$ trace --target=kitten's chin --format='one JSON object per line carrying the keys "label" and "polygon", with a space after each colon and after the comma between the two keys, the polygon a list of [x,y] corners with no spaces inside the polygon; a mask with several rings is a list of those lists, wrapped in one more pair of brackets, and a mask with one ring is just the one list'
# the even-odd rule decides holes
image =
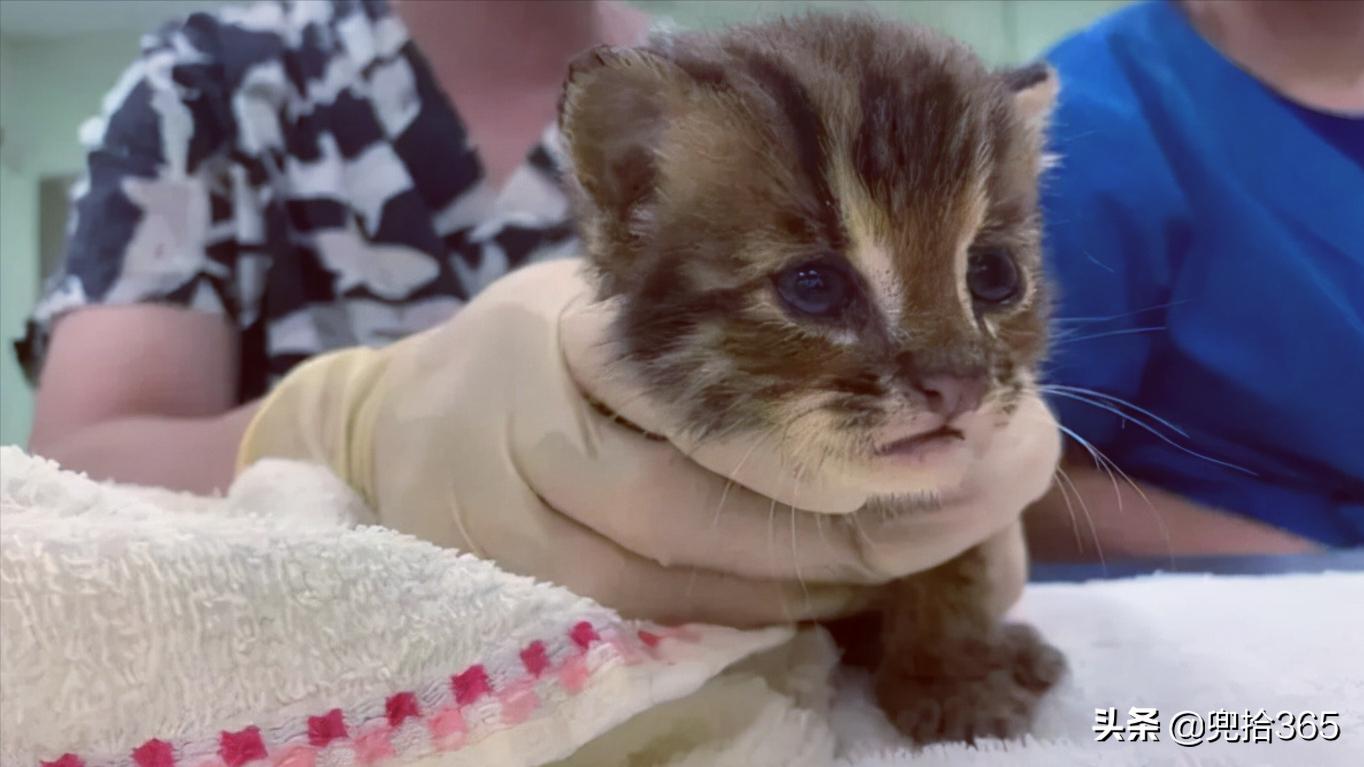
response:
{"label": "kitten's chin", "polygon": [[1012,419],[991,408],[963,416],[948,424],[918,415],[882,425],[866,440],[858,440],[858,448],[835,466],[827,468],[839,472],[839,482],[863,489],[871,497],[921,496],[947,494],[959,488],[993,448],[999,447]]}
{"label": "kitten's chin", "polygon": [[[1009,410],[986,409],[955,420],[952,427],[910,432],[908,438],[880,435],[872,452],[851,457],[828,469],[838,472],[838,483],[861,488],[871,497],[920,496],[928,495],[949,496],[961,490],[969,482],[980,480],[991,483],[1025,481],[1018,489],[1018,497],[1031,500],[1041,496],[1049,484],[1061,451],[1057,425],[1045,402],[1033,395],[1019,399]],[[1019,470],[1023,463],[1034,468]]]}
{"label": "kitten's chin", "polygon": [[884,450],[848,465],[846,469],[851,483],[864,489],[872,497],[937,494],[959,486],[965,479],[976,455],[976,449],[958,434],[929,435],[899,449]]}

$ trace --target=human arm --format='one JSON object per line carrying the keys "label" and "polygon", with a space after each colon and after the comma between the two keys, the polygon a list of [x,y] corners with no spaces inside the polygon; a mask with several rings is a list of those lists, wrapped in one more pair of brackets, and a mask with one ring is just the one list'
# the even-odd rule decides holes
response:
{"label": "human arm", "polygon": [[1207,507],[1153,485],[1109,474],[1086,461],[1075,459],[1063,461],[1064,480],[1059,478],[1047,495],[1030,507],[1024,518],[1031,557],[1042,562],[1087,562],[1128,557],[1175,557],[1216,555],[1299,554],[1320,548],[1315,543],[1245,517]]}
{"label": "human arm", "polygon": [[238,333],[220,317],[166,305],[92,306],[71,313],[57,323],[36,399],[34,427],[29,442],[30,450],[93,477],[204,493],[225,490],[231,478],[238,443],[255,404],[236,405]]}
{"label": "human arm", "polygon": [[226,140],[233,132],[231,109],[221,109],[220,69],[176,40],[187,28],[173,25],[144,40],[143,49],[105,100],[103,111],[82,130],[86,153],[85,173],[75,188],[66,253],[59,272],[35,310],[21,358],[37,382],[35,421],[29,448],[98,478],[204,492],[226,489],[236,443],[251,407],[242,405],[240,327],[259,305],[261,281],[239,271],[238,252],[251,243],[252,221],[260,218],[250,195],[234,194],[234,168]]}

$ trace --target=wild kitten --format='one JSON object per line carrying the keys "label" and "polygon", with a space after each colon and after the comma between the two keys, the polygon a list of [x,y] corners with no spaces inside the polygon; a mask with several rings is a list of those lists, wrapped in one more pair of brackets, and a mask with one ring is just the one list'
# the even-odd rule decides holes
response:
{"label": "wild kitten", "polygon": [[[580,229],[600,282],[600,297],[617,299],[622,310],[614,329],[625,359],[675,418],[692,426],[699,438],[786,429],[785,458],[807,471],[840,471],[873,492],[881,513],[908,511],[913,490],[930,490],[965,475],[971,453],[956,447],[1001,427],[1030,397],[1047,338],[1047,290],[1041,271],[1036,181],[1043,166],[1043,129],[1058,86],[1045,66],[993,73],[960,43],[874,17],[813,15],[708,34],[684,34],[645,48],[590,50],[571,67],[560,113]],[[1016,596],[993,594],[991,546],[981,545],[934,569],[887,585],[873,661],[879,701],[900,728],[920,741],[1018,735],[1028,726],[1035,703],[1063,672],[1061,657],[1027,627],[1001,624],[999,613]]]}

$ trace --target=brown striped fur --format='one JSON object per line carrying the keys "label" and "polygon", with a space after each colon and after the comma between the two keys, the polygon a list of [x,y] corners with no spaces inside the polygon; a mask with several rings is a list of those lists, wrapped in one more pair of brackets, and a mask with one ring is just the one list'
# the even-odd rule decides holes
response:
{"label": "brown striped fur", "polygon": [[[927,477],[870,469],[886,423],[914,423],[917,383],[927,375],[986,375],[989,387],[973,436],[986,441],[1027,395],[1045,346],[1047,297],[1040,266],[1036,186],[1042,163],[1042,129],[1056,89],[1053,74],[1044,67],[992,73],[965,47],[920,29],[861,16],[808,16],[708,34],[690,34],[643,49],[597,49],[577,59],[564,90],[560,122],[572,167],[568,176],[589,258],[599,274],[600,298],[619,304],[615,331],[628,364],[654,399],[703,438],[748,431],[780,433],[784,456],[809,471],[837,470],[867,483],[876,508],[896,512],[922,506],[903,497],[961,478],[940,465]],[[1018,735],[1062,667],[1058,654],[1027,629],[999,625],[1000,604],[1017,596],[996,584],[1001,556],[984,544],[936,568],[890,585],[885,592],[883,630],[873,641],[877,697],[898,727],[920,741]],[[776,296],[775,274],[820,254],[843,260],[856,282],[858,301],[834,321],[794,315]],[[980,308],[964,287],[967,255],[979,248],[1004,249],[1020,264],[1027,289],[1008,306]]]}
{"label": "brown striped fur", "polygon": [[[689,34],[643,49],[596,49],[575,61],[565,90],[560,117],[573,172],[569,174],[588,254],[600,272],[602,297],[621,301],[617,329],[628,359],[653,393],[702,437],[746,430],[786,429],[789,458],[814,470],[822,466],[854,467],[874,450],[874,428],[913,407],[912,383],[925,375],[988,371],[994,412],[1006,414],[1040,360],[1046,342],[1046,291],[1040,272],[1036,182],[1041,165],[1041,122],[1055,84],[1043,67],[1002,74],[990,71],[965,47],[923,30],[861,16],[809,16],[709,34]],[[851,264],[864,299],[841,325],[792,317],[775,297],[772,277],[781,268],[825,252]],[[1016,305],[987,314],[973,311],[964,291],[964,260],[969,248],[1006,248],[1024,269],[1028,293]]]}

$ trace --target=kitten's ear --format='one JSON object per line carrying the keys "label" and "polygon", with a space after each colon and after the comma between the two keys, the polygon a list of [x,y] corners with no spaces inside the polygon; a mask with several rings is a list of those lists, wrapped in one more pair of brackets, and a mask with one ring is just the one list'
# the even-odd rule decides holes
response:
{"label": "kitten's ear", "polygon": [[601,46],[580,54],[570,65],[559,106],[559,127],[571,165],[571,173],[594,205],[606,214],[623,217],[654,193],[657,181],[657,151],[664,125],[665,103],[675,96],[681,74],[671,62],[656,53],[642,49]]}
{"label": "kitten's ear", "polygon": [[1034,158],[1034,172],[1041,173],[1056,164],[1059,158],[1047,151],[1047,130],[1059,90],[1059,79],[1054,69],[1043,61],[1029,65],[1006,71],[1002,75],[1005,84],[1011,93],[1015,111],[1020,120]]}
{"label": "kitten's ear", "polygon": [[1013,94],[1014,103],[1018,113],[1024,120],[1029,130],[1039,137],[1046,130],[1059,90],[1059,79],[1054,69],[1044,62],[1040,62],[1007,71],[1002,75],[1006,85]]}

